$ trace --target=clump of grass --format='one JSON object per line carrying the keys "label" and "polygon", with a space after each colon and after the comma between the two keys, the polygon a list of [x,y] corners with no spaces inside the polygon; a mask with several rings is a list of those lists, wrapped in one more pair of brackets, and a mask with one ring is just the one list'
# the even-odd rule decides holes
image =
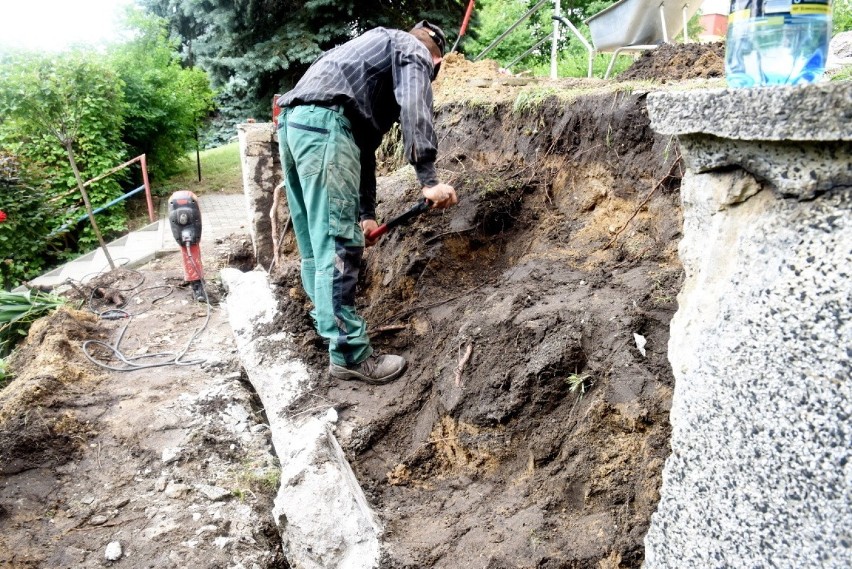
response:
{"label": "clump of grass", "polygon": [[[64,298],[50,294],[31,290],[21,293],[0,291],[0,357],[6,357],[22,338],[26,336],[32,322],[62,306],[67,302]],[[5,378],[5,370],[1,374]]]}
{"label": "clump of grass", "polygon": [[402,133],[398,123],[395,123],[387,133],[383,136],[382,141],[376,153],[378,163],[383,172],[390,172],[402,167],[406,164],[404,153],[404,145],[402,139]]}
{"label": "clump of grass", "polygon": [[829,73],[828,76],[830,81],[847,81],[852,80],[852,65],[848,65],[841,68],[836,71]]}
{"label": "clump of grass", "polygon": [[0,359],[0,389],[4,388],[11,379],[8,370],[8,365],[5,359]]}
{"label": "clump of grass", "polygon": [[280,468],[276,463],[265,467],[258,467],[246,464],[242,470],[236,475],[236,482],[239,487],[233,492],[239,499],[243,500],[246,494],[252,493],[273,494],[277,491],[280,484]]}
{"label": "clump of grass", "polygon": [[557,96],[558,90],[552,87],[540,87],[536,88],[528,89],[520,92],[514,102],[512,110],[514,114],[519,115],[539,107],[548,98]]}

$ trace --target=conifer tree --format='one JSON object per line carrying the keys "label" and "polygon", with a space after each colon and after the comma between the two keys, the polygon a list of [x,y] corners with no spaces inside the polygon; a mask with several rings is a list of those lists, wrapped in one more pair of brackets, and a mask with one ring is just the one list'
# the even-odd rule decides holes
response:
{"label": "conifer tree", "polygon": [[377,2],[365,0],[142,0],[146,9],[168,20],[173,34],[180,40],[185,64],[196,65],[205,70],[218,93],[217,102],[227,128],[225,136],[233,136],[233,124],[251,117],[264,121],[270,116],[272,96],[290,88],[321,53],[375,26],[382,26],[407,29],[421,19],[428,19],[443,27],[452,43],[462,19],[466,2],[462,0],[404,0],[400,2]]}

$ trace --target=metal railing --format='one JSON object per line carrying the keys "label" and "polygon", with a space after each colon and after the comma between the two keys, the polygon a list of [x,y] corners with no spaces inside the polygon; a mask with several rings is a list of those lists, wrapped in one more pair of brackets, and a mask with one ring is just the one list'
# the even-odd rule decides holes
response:
{"label": "metal railing", "polygon": [[[557,65],[559,34],[559,24],[565,25],[577,38],[588,52],[588,77],[592,77],[592,66],[595,50],[588,41],[570,21],[561,14],[560,0],[553,0],[554,5],[553,26],[553,31],[507,65],[506,69],[510,68],[522,60],[550,39],[552,41],[551,58],[551,79],[557,79]],[[487,46],[484,50],[474,57],[471,61],[478,61],[502,42],[515,29],[534,14],[546,3],[551,0],[540,0],[529,10]]]}
{"label": "metal railing", "polygon": [[535,13],[540,7],[550,0],[540,0],[539,2],[523,15],[513,24],[499,36],[488,45],[482,52],[472,59],[472,61],[478,61],[498,45],[513,31],[522,23]]}
{"label": "metal railing", "polygon": [[561,23],[570,29],[586,49],[588,54],[588,68],[587,77],[591,78],[592,76],[593,59],[596,51],[570,20],[557,13],[553,17],[553,19]]}
{"label": "metal railing", "polygon": [[[128,161],[113,168],[102,174],[83,183],[83,186],[86,187],[111,175],[139,161],[142,172],[143,184],[127,193],[93,210],[92,214],[96,214],[139,193],[144,190],[146,194],[146,199],[150,223],[156,220],[153,208],[153,203],[147,169],[147,162],[146,155],[142,154]],[[51,235],[56,235],[75,225],[88,217],[87,213],[74,220],[66,223],[51,233]],[[79,189],[73,188],[67,194],[73,193]]]}

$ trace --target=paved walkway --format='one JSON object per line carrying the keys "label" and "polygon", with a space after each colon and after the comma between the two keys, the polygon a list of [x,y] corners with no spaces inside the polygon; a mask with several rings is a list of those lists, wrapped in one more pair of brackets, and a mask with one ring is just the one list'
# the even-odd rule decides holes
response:
{"label": "paved walkway", "polygon": [[[173,237],[167,217],[165,201],[160,215],[160,219],[107,245],[109,251],[115,265],[129,268],[138,267],[148,262],[164,252],[179,252],[179,246]],[[201,248],[203,257],[207,251],[212,252],[216,241],[234,233],[248,233],[249,220],[246,201],[243,194],[206,194],[198,197],[202,216],[202,235]],[[35,286],[55,287],[70,279],[76,281],[83,282],[109,269],[109,264],[102,250],[99,248],[35,279],[30,283]]]}

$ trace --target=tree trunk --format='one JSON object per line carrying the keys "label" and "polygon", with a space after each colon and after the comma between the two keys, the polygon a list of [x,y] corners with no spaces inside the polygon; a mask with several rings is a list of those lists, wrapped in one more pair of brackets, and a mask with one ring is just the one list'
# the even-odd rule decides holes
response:
{"label": "tree trunk", "polygon": [[84,202],[90,223],[107,260],[111,270],[115,270],[115,265],[112,259],[96,222],[89,198],[83,183],[77,166],[75,161],[71,140],[65,139],[64,144],[68,158]]}

